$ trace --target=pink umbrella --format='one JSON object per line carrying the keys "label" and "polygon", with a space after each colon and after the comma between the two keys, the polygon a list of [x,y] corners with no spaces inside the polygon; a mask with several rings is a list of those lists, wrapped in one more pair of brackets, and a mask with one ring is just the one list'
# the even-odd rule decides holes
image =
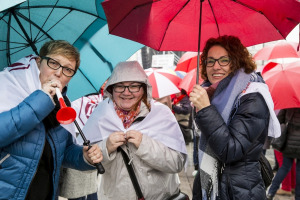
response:
{"label": "pink umbrella", "polygon": [[264,67],[269,69],[262,74],[265,81],[269,88],[272,98],[274,102],[274,110],[288,108],[300,107],[300,69],[300,61],[290,63],[282,64],[271,62]]}
{"label": "pink umbrella", "polygon": [[181,80],[176,74],[174,74],[168,70],[164,69],[160,69],[150,68],[145,70],[146,73],[152,86],[152,97],[155,98],[160,98],[173,94],[180,92],[181,91],[177,88]]}
{"label": "pink umbrella", "polygon": [[[193,69],[189,72],[186,75],[182,80],[180,83],[178,87],[185,90],[188,94],[192,91],[193,87],[196,83],[196,77],[197,69],[195,69],[197,68]],[[201,75],[199,75],[200,79],[199,77],[199,83],[203,82],[203,79],[201,79]]]}
{"label": "pink umbrella", "polygon": [[255,54],[253,58],[256,60],[267,60],[281,58],[300,58],[300,54],[299,49],[297,50],[299,44],[295,42],[281,41],[274,45],[266,46],[260,50]]}
{"label": "pink umbrella", "polygon": [[179,71],[188,72],[197,67],[197,57],[198,53],[196,52],[187,52],[182,55],[182,56],[179,60],[175,69],[175,71]]}

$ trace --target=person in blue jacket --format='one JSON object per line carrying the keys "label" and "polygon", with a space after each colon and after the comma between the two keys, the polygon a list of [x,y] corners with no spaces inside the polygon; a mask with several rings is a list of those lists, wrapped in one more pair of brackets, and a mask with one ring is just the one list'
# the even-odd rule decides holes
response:
{"label": "person in blue jacket", "polygon": [[17,200],[26,199],[35,200],[54,199],[58,184],[60,169],[62,165],[79,170],[88,170],[95,169],[93,163],[101,162],[102,158],[102,154],[100,149],[96,144],[89,149],[86,147],[81,147],[73,143],[72,136],[67,130],[69,125],[63,127],[56,119],[56,114],[60,107],[57,98],[55,88],[59,88],[63,95],[67,105],[70,105],[66,96],[67,84],[74,75],[79,66],[80,60],[80,56],[78,50],[66,41],[59,40],[51,41],[45,43],[40,50],[40,56],[30,55],[21,59],[3,70],[0,74],[1,85],[0,86],[0,159],[0,199],[12,199]]}

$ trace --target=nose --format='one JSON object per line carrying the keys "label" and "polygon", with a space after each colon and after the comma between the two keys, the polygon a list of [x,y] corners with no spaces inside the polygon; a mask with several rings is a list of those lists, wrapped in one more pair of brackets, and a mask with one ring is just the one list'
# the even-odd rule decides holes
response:
{"label": "nose", "polygon": [[131,92],[130,92],[128,87],[125,87],[125,89],[123,93],[123,94],[127,95],[131,95]]}
{"label": "nose", "polygon": [[55,75],[59,77],[62,75],[62,71],[63,69],[61,67],[56,70],[55,71]]}
{"label": "nose", "polygon": [[218,61],[215,61],[215,63],[213,67],[214,70],[217,70],[221,68],[221,67]]}

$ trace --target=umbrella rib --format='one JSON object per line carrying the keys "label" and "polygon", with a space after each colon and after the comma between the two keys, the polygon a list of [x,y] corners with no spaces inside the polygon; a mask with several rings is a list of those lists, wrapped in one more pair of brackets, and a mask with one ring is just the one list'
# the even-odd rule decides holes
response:
{"label": "umbrella rib", "polygon": [[170,25],[170,24],[174,19],[181,11],[182,9],[186,7],[186,6],[189,2],[191,0],[188,0],[181,8],[174,17],[170,20],[169,20],[166,30],[165,29],[164,34],[162,38],[160,43],[159,48],[160,50],[160,46],[161,47],[165,37],[168,29]]}
{"label": "umbrella rib", "polygon": [[[31,21],[31,16],[29,4],[29,0],[27,1],[28,11],[29,20]],[[32,35],[33,37],[32,32],[32,27],[31,23],[29,23],[30,27],[29,25],[30,33],[31,38],[30,36],[31,40],[32,40]]]}
{"label": "umbrella rib", "polygon": [[12,11],[12,15],[13,15],[18,24],[25,36],[27,40],[27,41],[35,53],[38,55],[38,52],[36,47],[33,42],[29,37],[29,36],[23,26],[16,14],[14,8]]}
{"label": "umbrella rib", "polygon": [[83,76],[90,84],[95,90],[96,91],[98,92],[99,90],[98,91],[92,83],[83,72],[80,68],[79,66],[78,70]]}
{"label": "umbrella rib", "polygon": [[217,28],[219,37],[220,35],[220,31],[219,26],[217,21],[216,16],[214,12],[213,8],[211,4],[211,2],[212,1],[208,0],[208,2],[212,12]]}
{"label": "umbrella rib", "polygon": [[[72,8],[64,6],[57,6],[54,8],[60,8],[69,10],[73,11],[77,11],[83,13],[88,14],[97,18],[99,18],[103,20],[104,21],[106,21],[106,19],[104,19],[104,18],[89,12],[75,8]],[[53,8],[53,6],[49,5],[43,5],[39,6],[29,6],[32,8]],[[17,9],[29,9],[26,7],[20,7]]]}
{"label": "umbrella rib", "polygon": [[54,40],[52,37],[39,26],[35,23],[22,14],[18,12],[16,14],[28,22],[33,25],[39,30],[49,38],[52,40]]}
{"label": "umbrella rib", "polygon": [[[261,11],[256,10],[255,8],[251,7],[248,5],[239,1],[240,0],[231,0],[234,1],[236,3],[237,3],[256,12],[262,14],[270,23],[277,31],[283,38],[285,38],[282,34],[274,25],[265,14]],[[294,22],[297,24],[298,24],[298,22]],[[290,18],[289,20],[291,20]]]}
{"label": "umbrella rib", "polygon": [[95,45],[92,45],[88,40],[88,43],[91,49],[103,62],[108,64],[110,71],[111,73],[113,70],[113,68],[112,63],[105,59],[103,55],[93,46]]}
{"label": "umbrella rib", "polygon": [[[57,4],[59,0],[57,0],[55,4],[53,6],[49,14],[44,22],[41,27],[41,29],[39,29],[39,31],[36,35],[34,39],[34,41],[39,41],[40,38],[44,36],[42,34],[39,38],[38,36],[40,35],[41,31],[42,29],[43,31],[44,26],[53,12],[54,8]],[[51,28],[46,31],[46,32],[50,31],[57,23],[58,25],[58,22],[59,22],[66,16],[62,17],[62,19],[55,23],[52,27],[49,27]]]}

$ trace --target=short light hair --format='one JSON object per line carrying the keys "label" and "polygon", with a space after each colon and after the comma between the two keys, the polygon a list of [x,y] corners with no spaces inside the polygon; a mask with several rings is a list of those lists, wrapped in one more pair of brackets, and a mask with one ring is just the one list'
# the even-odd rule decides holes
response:
{"label": "short light hair", "polygon": [[68,42],[63,40],[53,40],[46,42],[41,48],[39,54],[40,57],[45,56],[50,54],[54,54],[63,56],[70,60],[75,60],[76,62],[75,70],[76,72],[79,67],[80,63],[80,54],[77,48],[72,45]]}

